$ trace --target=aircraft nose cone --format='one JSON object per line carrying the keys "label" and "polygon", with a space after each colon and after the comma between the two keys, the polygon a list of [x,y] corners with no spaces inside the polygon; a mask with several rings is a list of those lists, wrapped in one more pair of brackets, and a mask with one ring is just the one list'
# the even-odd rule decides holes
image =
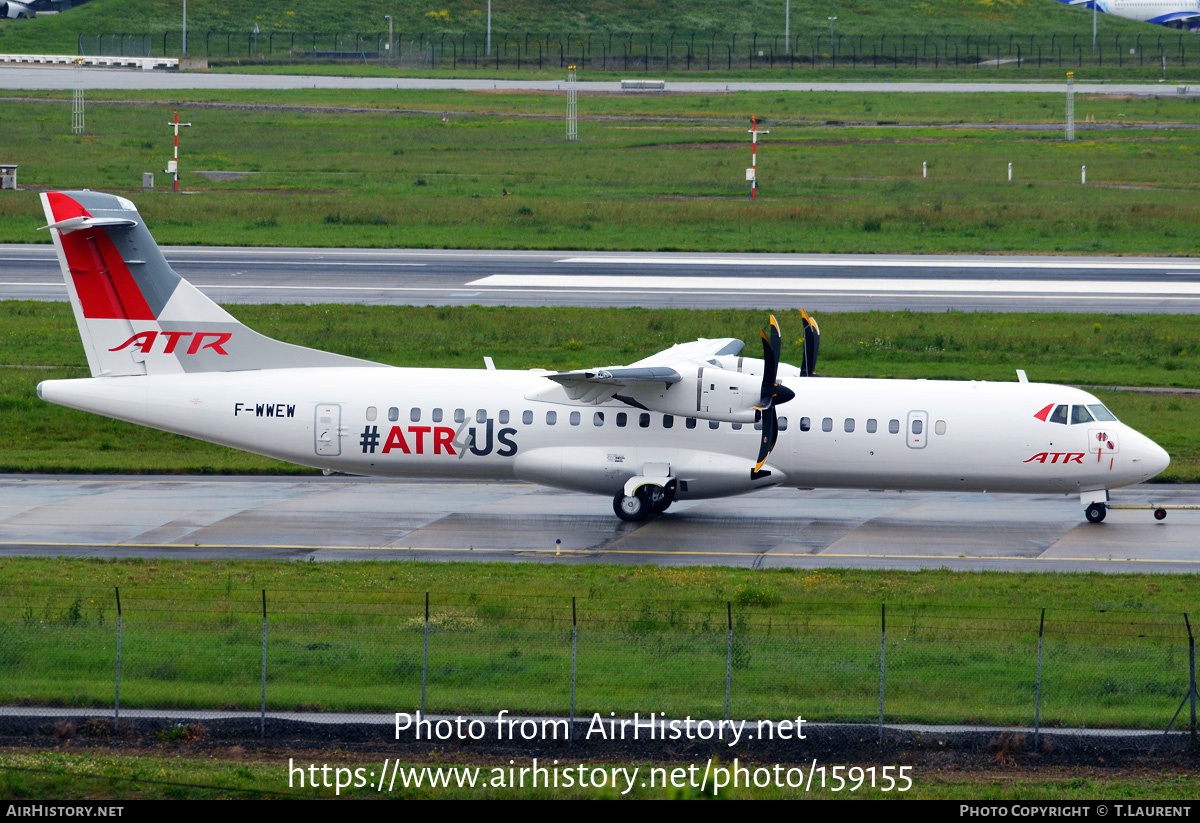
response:
{"label": "aircraft nose cone", "polygon": [[1166,470],[1170,464],[1170,456],[1162,447],[1152,441],[1148,441],[1148,452],[1146,460],[1147,468],[1151,473],[1151,476],[1155,476]]}

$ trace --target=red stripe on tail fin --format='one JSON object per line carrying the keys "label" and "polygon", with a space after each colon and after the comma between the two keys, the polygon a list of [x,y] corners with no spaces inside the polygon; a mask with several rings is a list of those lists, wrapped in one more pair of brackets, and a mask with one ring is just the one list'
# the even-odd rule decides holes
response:
{"label": "red stripe on tail fin", "polygon": [[[151,320],[155,317],[123,259],[103,228],[93,228],[60,235],[63,250],[80,302],[85,318],[105,318]],[[92,216],[74,200],[60,193],[49,193],[47,197],[56,221],[82,216]]]}

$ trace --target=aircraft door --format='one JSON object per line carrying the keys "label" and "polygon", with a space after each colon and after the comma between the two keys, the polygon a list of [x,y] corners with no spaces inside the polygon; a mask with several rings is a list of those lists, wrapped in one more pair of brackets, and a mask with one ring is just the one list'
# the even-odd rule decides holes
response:
{"label": "aircraft door", "polygon": [[925,447],[928,437],[928,413],[924,411],[910,411],[908,415],[906,434],[908,448],[921,449]]}
{"label": "aircraft door", "polygon": [[322,456],[340,456],[340,420],[341,414],[340,405],[334,404],[325,404],[316,406],[315,413],[314,435],[315,441],[315,454]]}

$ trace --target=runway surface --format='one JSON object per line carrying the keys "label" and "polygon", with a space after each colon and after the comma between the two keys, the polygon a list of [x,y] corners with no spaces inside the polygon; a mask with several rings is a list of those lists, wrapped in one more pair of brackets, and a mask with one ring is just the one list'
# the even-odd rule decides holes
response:
{"label": "runway surface", "polygon": [[[0,90],[71,90],[78,85],[85,89],[148,89],[171,90],[194,89],[427,89],[557,91],[563,87],[560,81],[438,78],[353,77],[356,67],[347,65],[345,76],[246,74],[203,72],[147,71],[93,68],[82,70],[77,82],[73,67],[61,67],[6,64],[0,67]],[[799,82],[761,81],[722,82],[714,80],[682,81],[669,80],[667,90],[680,93],[704,93],[750,91],[774,92],[781,91],[919,93],[1022,93],[1036,92],[1066,94],[1065,82]],[[1099,83],[1076,83],[1077,94],[1110,94],[1176,97],[1182,87],[1174,84]],[[587,92],[620,92],[620,81],[585,81],[577,83],[577,89]],[[634,72],[638,80],[646,75]]]}
{"label": "runway surface", "polygon": [[[1186,258],[1143,258],[990,256],[719,254],[551,251],[310,249],[207,247],[167,247],[162,251],[178,272],[219,303],[334,303],[444,305],[554,305],[782,309],[802,307],[822,311],[908,310],[927,311],[961,310],[1189,313],[1200,310],[1200,261]],[[49,245],[0,245],[0,299],[66,300],[66,293],[54,251]]]}
{"label": "runway surface", "polygon": [[[935,494],[776,489],[736,498],[676,503],[664,518],[641,524],[622,523],[612,513],[610,499],[556,491],[519,483],[430,483],[338,478],[179,478],[0,475],[0,556],[215,558],[303,560],[493,560],[571,564],[588,562],[819,568],[824,567],[1033,571],[1200,572],[1200,511],[1175,511],[1158,523],[1147,510],[1112,510],[1102,525],[1087,524],[1077,497],[1042,495]],[[1115,492],[1113,503],[1194,505],[1200,502],[1200,486],[1143,486]]]}

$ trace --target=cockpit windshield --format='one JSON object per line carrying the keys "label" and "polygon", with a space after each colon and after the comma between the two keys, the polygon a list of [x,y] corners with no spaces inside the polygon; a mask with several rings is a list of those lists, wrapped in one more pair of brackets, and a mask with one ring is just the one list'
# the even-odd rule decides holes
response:
{"label": "cockpit windshield", "polygon": [[1093,418],[1097,421],[1116,421],[1117,419],[1104,405],[1098,404],[1093,404],[1086,407],[1090,412]]}

